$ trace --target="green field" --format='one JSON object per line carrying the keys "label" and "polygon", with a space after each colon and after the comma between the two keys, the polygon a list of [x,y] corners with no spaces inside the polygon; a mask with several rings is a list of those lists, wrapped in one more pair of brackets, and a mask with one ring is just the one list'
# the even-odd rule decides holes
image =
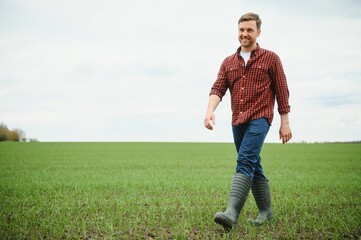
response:
{"label": "green field", "polygon": [[213,216],[218,211],[225,210],[231,181],[235,166],[235,149],[232,143],[16,143],[6,142],[0,144],[0,239],[241,239],[361,239],[361,144],[265,144],[262,154],[264,170],[270,181],[275,219],[271,224],[256,227],[246,224],[246,218],[257,216],[257,209],[252,195],[249,196],[240,216],[237,228],[231,233],[225,233],[222,228],[213,222]]}

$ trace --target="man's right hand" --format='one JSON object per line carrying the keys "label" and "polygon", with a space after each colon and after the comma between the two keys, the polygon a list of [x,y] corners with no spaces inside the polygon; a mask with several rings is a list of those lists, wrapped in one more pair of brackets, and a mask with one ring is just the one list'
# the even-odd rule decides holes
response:
{"label": "man's right hand", "polygon": [[221,99],[219,96],[215,95],[210,95],[207,110],[206,115],[204,121],[204,125],[207,129],[212,130],[213,130],[213,126],[215,125],[215,117],[214,112],[219,104],[221,100]]}
{"label": "man's right hand", "polygon": [[212,130],[213,130],[213,125],[215,125],[215,116],[213,112],[212,113],[208,113],[207,111],[207,113],[204,120],[204,125],[207,129]]}

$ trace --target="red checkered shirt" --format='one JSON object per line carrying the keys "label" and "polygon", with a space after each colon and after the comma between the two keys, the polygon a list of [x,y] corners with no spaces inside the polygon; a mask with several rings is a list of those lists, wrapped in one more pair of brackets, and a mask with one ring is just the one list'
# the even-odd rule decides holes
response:
{"label": "red checkered shirt", "polygon": [[240,55],[241,47],[239,47],[236,53],[226,58],[223,62],[220,68],[217,79],[211,89],[210,95],[218,95],[221,99],[229,88],[231,96],[232,120],[232,125],[236,126],[240,124],[249,122],[249,121],[264,117],[268,119],[270,126],[273,120],[275,99],[277,99],[278,110],[279,114],[284,114],[290,112],[289,97],[289,92],[286,79],[280,58],[274,52],[261,48],[257,43],[257,48],[252,52],[246,66],[244,60]]}

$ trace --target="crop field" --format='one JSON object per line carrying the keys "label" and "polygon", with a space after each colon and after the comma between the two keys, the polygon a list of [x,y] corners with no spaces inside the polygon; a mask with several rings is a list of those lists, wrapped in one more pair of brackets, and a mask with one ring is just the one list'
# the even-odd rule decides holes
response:
{"label": "crop field", "polygon": [[265,173],[270,181],[273,209],[275,218],[271,223],[258,227],[247,224],[246,219],[257,217],[257,208],[251,193],[240,215],[237,227],[231,233],[227,233],[212,220],[216,211],[224,211],[227,206],[229,189],[235,168],[236,151],[232,143],[22,143],[2,142],[0,146],[0,239],[361,239],[361,144],[265,144],[261,155]]}

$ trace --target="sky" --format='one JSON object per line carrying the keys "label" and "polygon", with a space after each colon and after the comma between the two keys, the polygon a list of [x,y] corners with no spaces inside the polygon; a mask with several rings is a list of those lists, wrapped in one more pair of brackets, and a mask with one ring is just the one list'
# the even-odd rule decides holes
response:
{"label": "sky", "polygon": [[[28,138],[35,138],[42,142],[53,141],[129,141],[192,142],[232,142],[230,101],[228,92],[216,111],[216,125],[212,132],[203,127],[210,89],[217,76],[220,65],[225,58],[235,52],[239,45],[237,37],[237,22],[240,16],[248,11],[258,13],[262,20],[262,31],[258,41],[260,47],[275,51],[282,61],[290,92],[290,123],[293,134],[292,142],[355,141],[361,139],[361,0],[305,0],[301,1],[231,0],[222,1],[210,0],[135,0],[131,1],[117,0],[0,0],[0,120],[10,128],[22,128]],[[274,120],[265,142],[279,142],[278,132],[280,123],[276,105]]]}

